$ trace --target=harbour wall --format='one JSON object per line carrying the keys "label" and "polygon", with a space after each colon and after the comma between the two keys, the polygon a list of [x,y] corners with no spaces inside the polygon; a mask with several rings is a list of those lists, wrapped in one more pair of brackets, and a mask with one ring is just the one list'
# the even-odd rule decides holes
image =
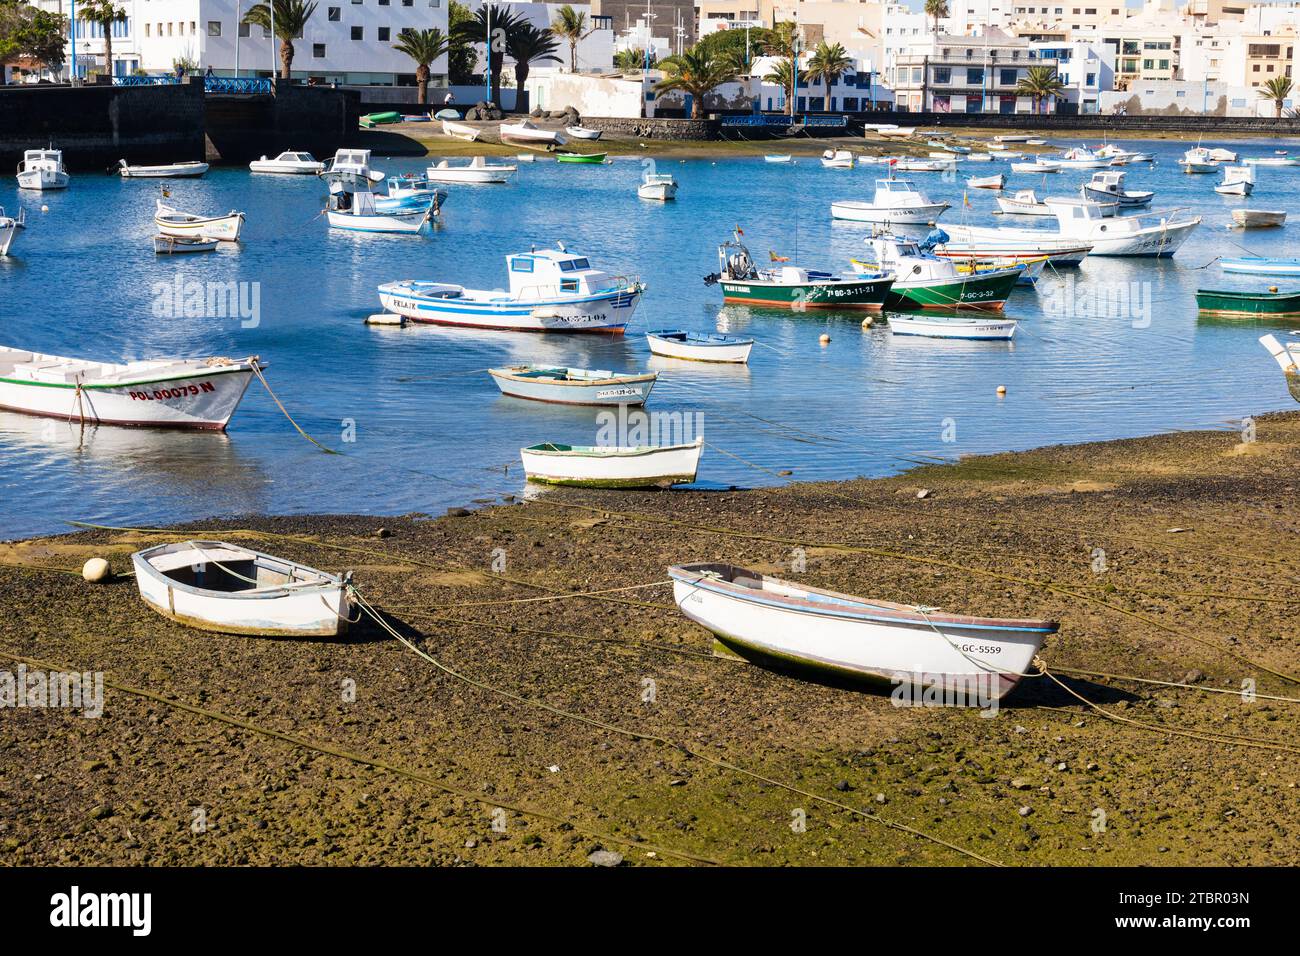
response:
{"label": "harbour wall", "polygon": [[653,140],[706,141],[719,139],[719,120],[713,119],[636,118],[605,117],[582,115],[583,127],[602,130],[613,135]]}
{"label": "harbour wall", "polygon": [[165,163],[203,159],[213,163],[241,163],[289,148],[309,150],[325,157],[356,139],[360,97],[353,91],[286,85],[273,94],[205,94],[203,78],[194,76],[186,83],[142,86],[114,86],[109,84],[0,86],[0,170],[14,170],[25,150],[51,145],[64,151],[65,163],[71,171],[101,171],[124,159],[131,163]]}

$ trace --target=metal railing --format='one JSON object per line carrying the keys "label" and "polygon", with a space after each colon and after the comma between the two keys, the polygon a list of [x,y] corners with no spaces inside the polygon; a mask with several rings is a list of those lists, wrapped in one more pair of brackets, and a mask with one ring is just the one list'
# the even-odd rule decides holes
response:
{"label": "metal railing", "polygon": [[[273,92],[273,83],[269,77],[228,77],[210,76],[204,78],[204,93],[225,94],[269,94]],[[113,85],[123,87],[133,87],[179,85],[183,80],[173,74],[154,75],[113,76]]]}

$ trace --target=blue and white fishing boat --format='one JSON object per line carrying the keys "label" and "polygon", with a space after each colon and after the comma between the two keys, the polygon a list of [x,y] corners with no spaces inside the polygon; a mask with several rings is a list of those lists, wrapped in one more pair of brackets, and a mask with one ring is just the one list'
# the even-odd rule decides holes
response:
{"label": "blue and white fishing boat", "polygon": [[704,333],[665,329],[645,333],[652,355],[695,361],[746,364],[754,343],[754,339],[714,333]]}
{"label": "blue and white fishing boat", "polygon": [[622,405],[644,405],[657,379],[657,372],[619,374],[612,371],[523,364],[487,369],[504,396],[558,404],[611,406]]}
{"label": "blue and white fishing boat", "polygon": [[622,334],[635,311],[645,287],[637,278],[610,274],[591,267],[588,257],[570,253],[559,243],[556,248],[513,254],[506,257],[510,290],[477,290],[458,285],[422,280],[404,280],[382,284],[378,289],[380,300],[386,310],[416,322],[512,331],[543,332],[598,332]]}
{"label": "blue and white fishing boat", "polygon": [[393,233],[419,233],[439,214],[439,203],[432,200],[413,205],[375,193],[374,188],[385,179],[381,172],[369,169],[370,150],[339,150],[328,169],[319,175],[329,186],[329,200],[325,211],[330,227],[349,231]]}
{"label": "blue and white fishing boat", "polygon": [[1255,274],[1300,276],[1300,258],[1282,258],[1251,256],[1223,258],[1218,261],[1224,272]]}

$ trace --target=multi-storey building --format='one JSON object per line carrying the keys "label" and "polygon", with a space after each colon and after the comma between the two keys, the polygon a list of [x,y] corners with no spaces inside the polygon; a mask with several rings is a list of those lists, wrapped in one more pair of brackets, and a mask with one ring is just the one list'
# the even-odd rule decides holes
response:
{"label": "multi-storey building", "polygon": [[[1054,57],[1041,57],[1028,41],[994,28],[978,36],[953,36],[944,34],[913,45],[908,51],[897,57],[889,80],[893,88],[896,108],[913,111],[1029,113],[1033,108],[1031,98],[1017,94],[1017,86],[1033,66],[1058,67]],[[1055,105],[1049,101],[1042,108],[1051,111]]]}

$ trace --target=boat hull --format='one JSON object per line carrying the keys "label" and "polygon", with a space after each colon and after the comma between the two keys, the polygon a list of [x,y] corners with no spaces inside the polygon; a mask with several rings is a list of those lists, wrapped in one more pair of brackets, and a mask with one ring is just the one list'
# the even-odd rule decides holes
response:
{"label": "boat hull", "polygon": [[753,346],[753,340],[748,340],[707,345],[647,334],[647,342],[653,355],[681,360],[733,364],[746,364]]}
{"label": "boat hull", "polygon": [[385,233],[418,233],[424,228],[430,218],[428,210],[419,210],[405,214],[373,215],[360,215],[330,210],[327,215],[329,225],[333,228],[350,231]]}
{"label": "boat hull", "polygon": [[0,378],[0,409],[32,415],[97,425],[173,428],[224,431],[254,375],[248,366],[235,366],[228,369],[218,367],[188,376],[114,385],[86,385],[79,388],[75,383],[46,383]]}
{"label": "boat hull", "polygon": [[556,404],[597,406],[644,405],[658,377],[655,373],[614,377],[604,381],[571,381],[528,377],[512,374],[506,369],[489,369],[489,373],[503,395],[516,398]]}
{"label": "boat hull", "polygon": [[521,457],[528,481],[545,484],[580,487],[625,489],[666,487],[695,481],[702,448],[702,440],[687,445],[652,447],[640,449],[617,449],[619,453],[575,455],[541,451],[528,448],[521,449]]}
{"label": "boat hull", "polygon": [[835,309],[879,311],[886,305],[891,283],[889,279],[842,280],[834,282],[812,282],[787,285],[757,280],[741,280],[720,279],[725,302],[758,306],[770,306],[795,309]]}
{"label": "boat hull", "polygon": [[887,308],[911,308],[932,309],[969,308],[1001,312],[1008,297],[1018,281],[1022,270],[1017,268],[944,280],[924,280],[913,283],[895,281],[888,293]]}
{"label": "boat hull", "polygon": [[1300,317],[1300,292],[1280,293],[1255,293],[1231,291],[1198,290],[1196,298],[1199,311],[1221,315],[1248,317]]}
{"label": "boat hull", "polygon": [[18,188],[23,189],[37,191],[57,190],[67,188],[69,184],[69,177],[67,173],[61,171],[48,169],[36,169],[25,171],[17,174]]}
{"label": "boat hull", "polygon": [[1233,273],[1271,275],[1300,276],[1300,259],[1273,259],[1244,257],[1220,259],[1221,271]]}
{"label": "boat hull", "polygon": [[1017,323],[1010,319],[966,320],[923,319],[892,314],[889,319],[890,332],[897,335],[910,335],[933,338],[948,338],[981,341],[1008,341],[1013,338]]}
{"label": "boat hull", "polygon": [[639,198],[654,201],[670,201],[675,199],[678,187],[676,183],[647,183],[639,186],[637,191]]}
{"label": "boat hull", "polygon": [[379,287],[379,298],[385,310],[420,323],[522,332],[593,332],[621,334],[632,317],[639,302],[641,291],[638,285],[588,297],[542,299],[530,302],[511,299],[475,302],[471,300],[419,296],[391,285]]}
{"label": "boat hull", "polygon": [[209,167],[207,163],[186,163],[167,166],[120,166],[120,175],[124,178],[187,178],[200,177],[208,171]]}
{"label": "boat hull", "polygon": [[839,220],[883,224],[918,225],[934,223],[951,205],[945,202],[898,208],[879,207],[869,203],[853,201],[832,202],[831,209],[832,217]]}
{"label": "boat hull", "polygon": [[244,221],[244,216],[241,212],[225,216],[205,218],[161,215],[155,215],[155,224],[160,235],[181,238],[198,238],[232,242],[238,241]]}
{"label": "boat hull", "polygon": [[1056,626],[1045,623],[1041,629],[997,627],[998,622],[962,627],[950,625],[939,615],[928,621],[875,620],[849,610],[797,607],[763,590],[750,595],[734,593],[751,589],[738,588],[697,573],[689,566],[670,568],[676,604],[687,617],[709,630],[729,649],[749,660],[872,685],[918,684],[918,679],[933,680],[947,689],[967,688],[975,694],[974,681],[983,682],[982,696],[996,701],[1010,691],[1029,668],[1044,638]]}

